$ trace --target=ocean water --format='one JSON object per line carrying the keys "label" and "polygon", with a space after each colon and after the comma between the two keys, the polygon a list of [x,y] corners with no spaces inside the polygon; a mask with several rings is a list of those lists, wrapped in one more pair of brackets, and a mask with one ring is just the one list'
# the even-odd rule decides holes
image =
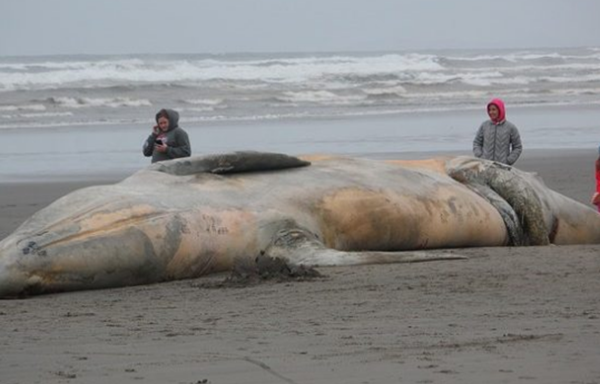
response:
{"label": "ocean water", "polygon": [[600,47],[569,49],[355,53],[282,54],[168,55],[0,57],[0,133],[4,143],[0,148],[4,164],[0,169],[0,181],[63,174],[93,174],[118,170],[129,172],[147,164],[149,160],[142,157],[140,148],[153,123],[153,115],[162,107],[174,108],[181,113],[180,125],[189,132],[195,154],[240,150],[266,150],[290,153],[332,152],[354,154],[412,151],[470,151],[472,137],[485,116],[485,105],[491,97],[502,97],[507,104],[508,118],[520,128],[526,148],[576,148],[596,146],[600,138]]}

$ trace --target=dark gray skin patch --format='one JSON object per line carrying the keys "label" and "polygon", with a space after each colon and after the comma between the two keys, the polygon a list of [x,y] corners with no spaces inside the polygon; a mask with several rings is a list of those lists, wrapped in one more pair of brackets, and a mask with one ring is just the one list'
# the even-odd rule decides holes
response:
{"label": "dark gray skin patch", "polygon": [[179,215],[175,215],[169,222],[166,229],[166,238],[164,242],[167,248],[166,253],[172,255],[179,249],[182,238],[182,234],[189,232],[185,221]]}
{"label": "dark gray skin patch", "polygon": [[456,202],[456,198],[453,197],[448,200],[448,206],[450,209],[451,213],[455,215],[458,214],[459,211],[455,203]]}
{"label": "dark gray skin patch", "polygon": [[151,165],[148,169],[179,176],[190,175],[202,173],[225,174],[278,170],[301,167],[310,165],[310,162],[305,161],[295,157],[283,154],[246,151],[241,151],[228,154],[222,154],[199,157],[195,157],[178,159],[166,162],[162,162]]}
{"label": "dark gray skin patch", "polygon": [[521,246],[526,244],[526,240],[518,215],[506,200],[505,200],[493,190],[487,186],[476,184],[465,184],[468,186],[494,206],[501,216],[507,229],[509,240],[509,245],[516,246]]}
{"label": "dark gray skin patch", "polygon": [[[487,166],[481,169],[464,168],[448,169],[448,175],[458,181],[476,190],[497,208],[505,221],[511,238],[511,242],[518,243],[514,245],[548,245],[550,241],[544,219],[542,202],[529,182],[510,166],[490,161]],[[485,189],[493,190],[495,196],[485,191]],[[510,208],[501,201],[502,199]]]}
{"label": "dark gray skin patch", "polygon": [[554,243],[556,235],[557,235],[560,226],[560,222],[559,219],[555,217],[552,223],[552,228],[550,232],[549,237],[551,243]]}

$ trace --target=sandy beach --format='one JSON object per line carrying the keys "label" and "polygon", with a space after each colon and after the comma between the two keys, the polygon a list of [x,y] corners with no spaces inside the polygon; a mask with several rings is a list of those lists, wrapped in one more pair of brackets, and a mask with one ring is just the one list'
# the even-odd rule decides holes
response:
{"label": "sandy beach", "polygon": [[[245,287],[217,287],[226,275],[145,286],[41,296],[22,300],[0,301],[0,382],[9,384],[26,383],[299,383],[600,383],[600,245],[456,249],[451,251],[469,257],[465,260],[409,264],[319,268],[323,277],[304,281],[267,282]],[[526,150],[516,167],[539,174],[551,188],[587,205],[593,189],[593,162],[598,154],[594,149],[570,150]],[[5,237],[33,213],[72,190],[88,185],[116,182],[124,176],[116,174],[99,180],[54,181],[0,184],[0,238]],[[420,154],[403,153],[378,157],[424,157]]]}

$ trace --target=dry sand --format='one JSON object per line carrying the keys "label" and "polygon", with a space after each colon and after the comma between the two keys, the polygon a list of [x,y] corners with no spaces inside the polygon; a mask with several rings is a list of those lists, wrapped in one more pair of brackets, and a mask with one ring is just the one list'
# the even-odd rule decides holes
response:
{"label": "dry sand", "polygon": [[[600,245],[584,246],[515,247],[458,249],[453,252],[471,257],[467,260],[407,264],[325,268],[318,269],[326,277],[305,281],[268,282],[241,288],[213,288],[224,276],[145,286],[42,296],[23,300],[0,301],[0,383],[336,383],[600,383]],[[551,188],[586,204],[593,189],[594,150],[573,151],[528,151],[517,165],[523,170],[537,171]],[[28,216],[69,191],[95,181],[61,183],[0,184],[0,238],[7,235]]]}

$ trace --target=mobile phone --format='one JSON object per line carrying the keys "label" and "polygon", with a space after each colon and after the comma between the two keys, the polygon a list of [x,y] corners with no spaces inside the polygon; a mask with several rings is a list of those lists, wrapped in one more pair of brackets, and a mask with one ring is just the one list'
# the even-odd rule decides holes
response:
{"label": "mobile phone", "polygon": [[155,144],[162,145],[163,145],[163,141],[160,139],[155,139]]}

